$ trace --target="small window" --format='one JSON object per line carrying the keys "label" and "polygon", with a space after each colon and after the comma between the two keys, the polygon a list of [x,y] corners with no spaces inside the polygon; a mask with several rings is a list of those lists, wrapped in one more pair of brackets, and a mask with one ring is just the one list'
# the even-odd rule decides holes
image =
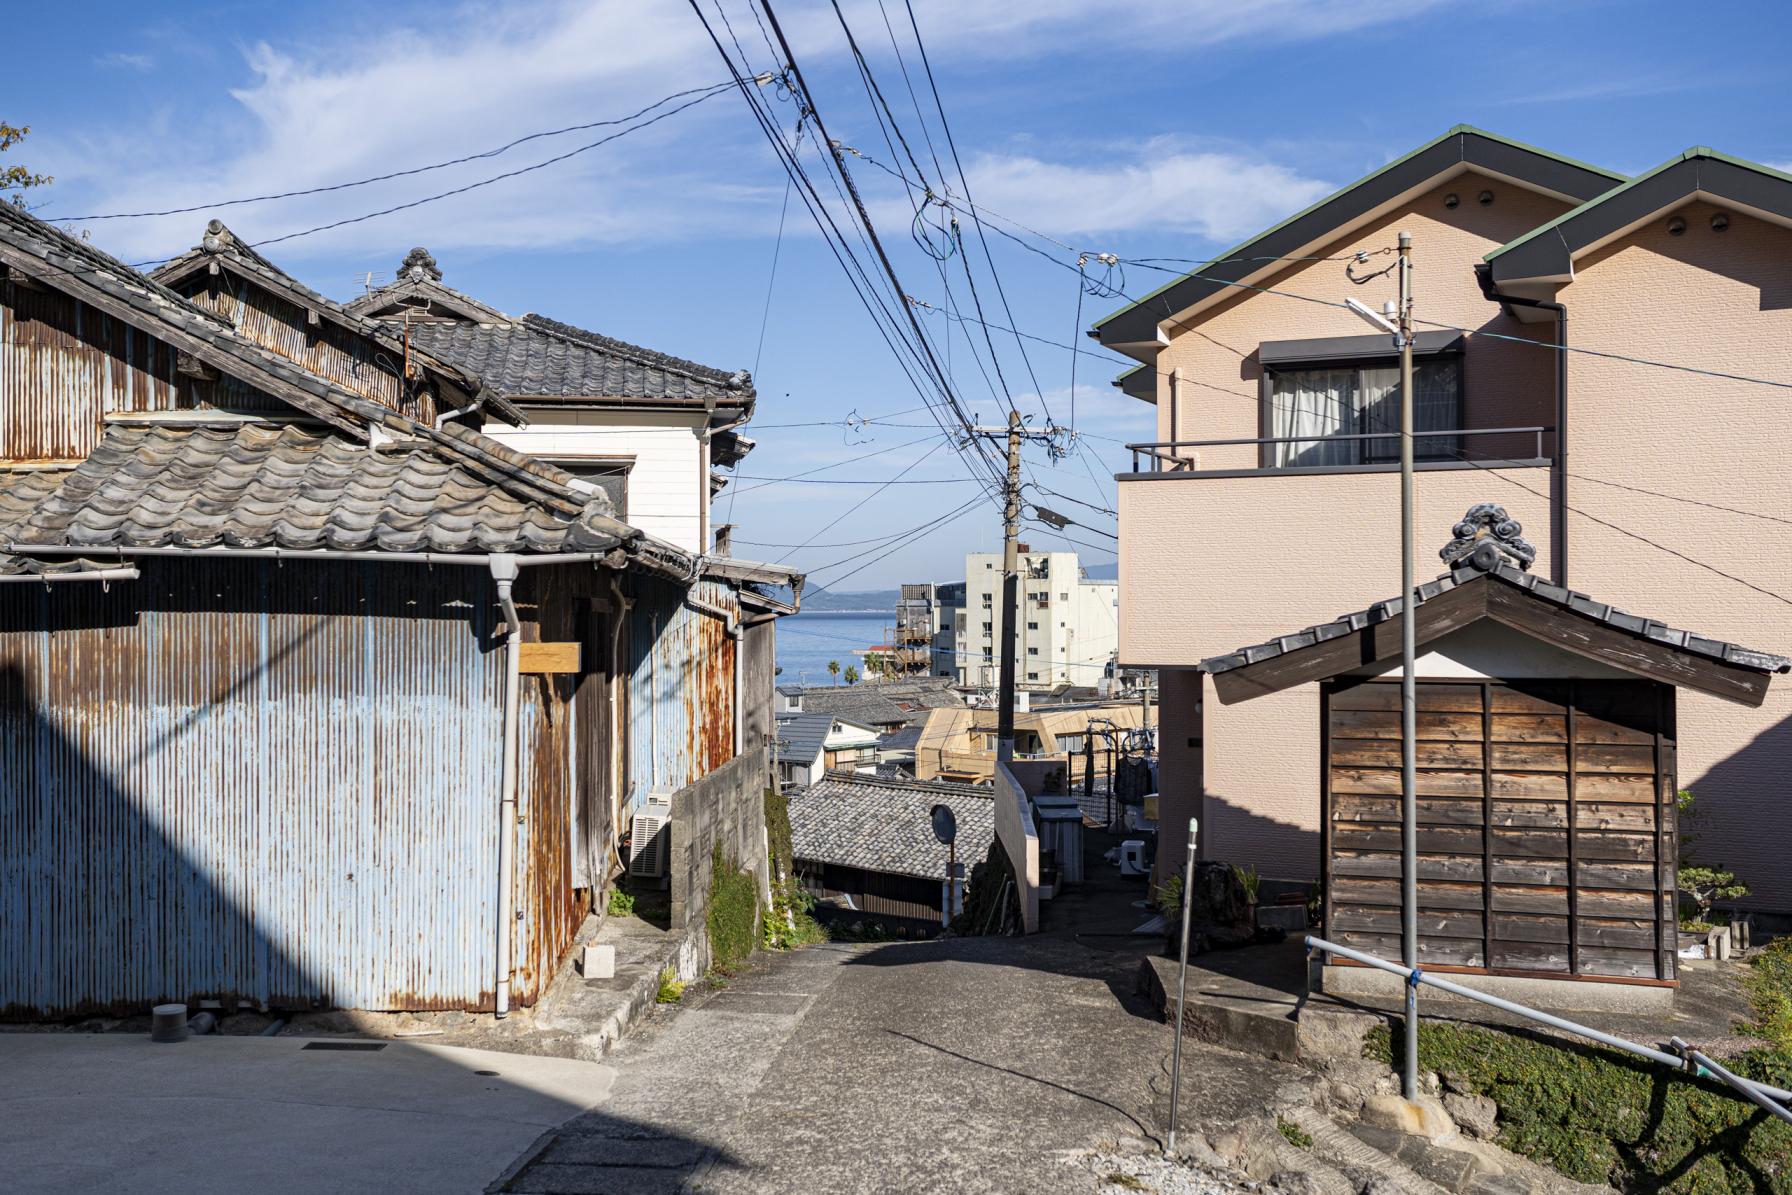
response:
{"label": "small window", "polygon": [[1028,630],[1035,630],[1039,629],[1039,624],[1035,621],[1031,621],[1027,623]]}
{"label": "small window", "polygon": [[1028,647],[1028,655],[1036,656],[1040,653],[1038,647]]}
{"label": "small window", "polygon": [[[1342,466],[1391,462],[1399,460],[1399,368],[1384,360],[1366,364],[1304,365],[1294,368],[1277,368],[1267,371],[1267,438],[1291,441],[1265,445],[1264,465],[1274,467]],[[1414,426],[1417,431],[1458,429],[1462,426],[1462,376],[1460,356],[1446,355],[1414,363]],[[1440,460],[1458,458],[1458,437],[1415,436],[1414,459]],[[1368,440],[1340,438],[1350,436],[1377,436]]]}
{"label": "small window", "polygon": [[1027,674],[1027,678],[1030,680],[1035,680],[1039,679],[1039,674],[1030,670]]}
{"label": "small window", "polygon": [[633,460],[590,458],[548,458],[546,463],[553,465],[592,485],[610,499],[616,519],[626,520],[628,513],[628,478],[633,466]]}
{"label": "small window", "polygon": [[1067,601],[1069,596],[1067,592],[1060,592],[1059,597],[1059,601]]}

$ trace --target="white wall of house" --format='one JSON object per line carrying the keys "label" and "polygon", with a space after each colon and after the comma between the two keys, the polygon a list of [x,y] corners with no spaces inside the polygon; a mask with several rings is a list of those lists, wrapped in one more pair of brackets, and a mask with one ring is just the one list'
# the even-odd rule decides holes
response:
{"label": "white wall of house", "polygon": [[[1097,685],[1118,643],[1117,612],[1118,582],[1085,580],[1077,552],[1025,552],[1020,557],[1017,688],[1045,690],[1062,683]],[[1002,556],[998,553],[971,553],[966,556],[966,592],[963,633],[957,637],[957,679],[964,685],[994,685],[997,680],[1002,629]]]}
{"label": "white wall of house", "polygon": [[593,462],[628,462],[626,521],[652,536],[691,551],[705,551],[702,541],[709,500],[708,466],[700,433],[706,422],[703,412],[573,409],[522,404],[531,426],[521,429],[488,420],[482,431],[506,446],[558,463]]}

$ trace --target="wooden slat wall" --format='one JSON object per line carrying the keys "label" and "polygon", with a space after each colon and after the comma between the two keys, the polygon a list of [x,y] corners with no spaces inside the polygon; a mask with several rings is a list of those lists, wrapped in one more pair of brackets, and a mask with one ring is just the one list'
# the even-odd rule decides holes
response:
{"label": "wooden slat wall", "polygon": [[[1417,766],[1420,960],[1424,963],[1505,971],[1655,979],[1673,978],[1673,864],[1672,689],[1646,681],[1426,682],[1418,685]],[[1337,941],[1393,958],[1400,954],[1400,689],[1397,681],[1327,687],[1327,928]]]}

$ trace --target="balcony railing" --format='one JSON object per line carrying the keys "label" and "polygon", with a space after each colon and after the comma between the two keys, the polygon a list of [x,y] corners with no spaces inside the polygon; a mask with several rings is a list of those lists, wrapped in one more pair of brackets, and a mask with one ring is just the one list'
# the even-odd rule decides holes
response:
{"label": "balcony railing", "polygon": [[[1384,432],[1303,437],[1284,437],[1171,441],[1128,444],[1134,472],[1206,472],[1198,467],[1198,460],[1185,449],[1257,447],[1257,466],[1228,468],[1222,472],[1278,472],[1370,468],[1381,469],[1397,463],[1399,432]],[[1424,430],[1415,435],[1415,459],[1428,462],[1459,462],[1479,464],[1545,461],[1544,436],[1553,432],[1554,428],[1529,426],[1492,428]],[[1346,463],[1265,465],[1271,446],[1354,444],[1367,451],[1371,442],[1393,441],[1394,456],[1362,454],[1368,458]],[[1436,450],[1430,447],[1440,441],[1489,436],[1533,437],[1534,453],[1530,459],[1505,454],[1498,456],[1477,456],[1455,449]]]}

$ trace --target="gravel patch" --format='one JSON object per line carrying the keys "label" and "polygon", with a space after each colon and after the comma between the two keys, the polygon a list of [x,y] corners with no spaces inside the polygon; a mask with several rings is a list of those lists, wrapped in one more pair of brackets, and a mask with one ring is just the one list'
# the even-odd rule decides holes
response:
{"label": "gravel patch", "polygon": [[1093,1153],[1081,1156],[1078,1163],[1095,1177],[1098,1191],[1105,1195],[1128,1191],[1144,1191],[1167,1195],[1222,1195],[1275,1191],[1273,1187],[1247,1179],[1237,1173],[1215,1169],[1185,1160],[1168,1158],[1156,1153],[1123,1155],[1111,1153]]}

